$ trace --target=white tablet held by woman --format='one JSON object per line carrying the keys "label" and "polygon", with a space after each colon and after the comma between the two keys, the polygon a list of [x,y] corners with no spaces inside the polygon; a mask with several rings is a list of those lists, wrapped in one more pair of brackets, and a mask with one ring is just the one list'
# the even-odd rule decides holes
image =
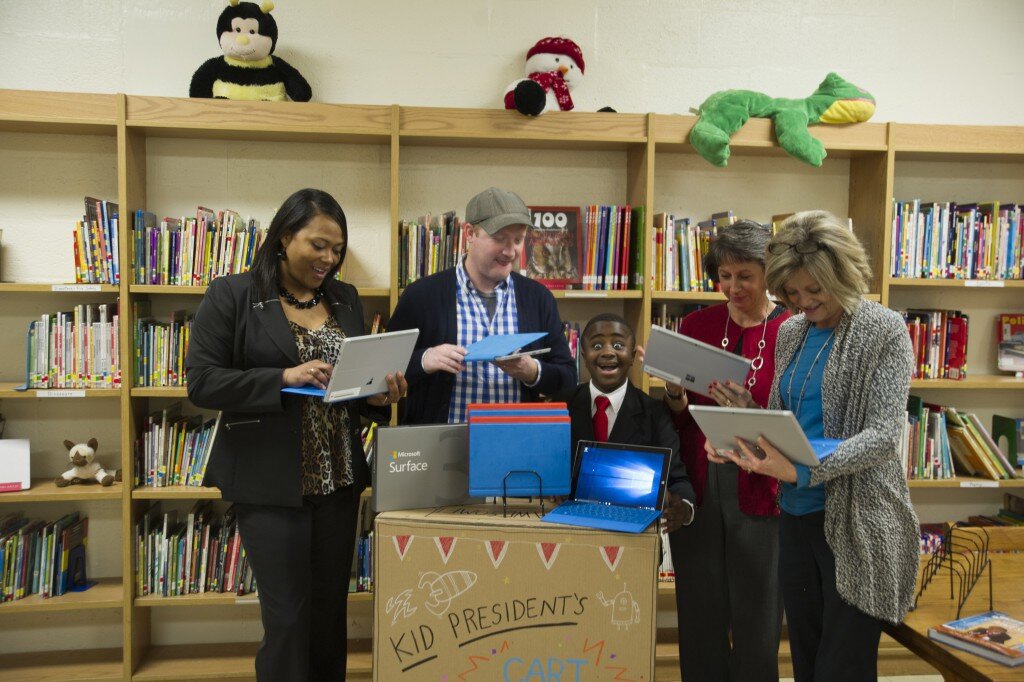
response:
{"label": "white tablet held by woman", "polygon": [[729,381],[743,385],[751,366],[751,360],[653,324],[644,358],[643,371],[651,375],[679,385],[707,397],[709,385],[714,381],[722,383]]}
{"label": "white tablet held by woman", "polygon": [[770,410],[689,405],[690,412],[708,440],[716,450],[729,450],[742,453],[736,441],[737,437],[747,440],[751,450],[757,451],[756,440],[763,435],[777,449],[792,462],[812,467],[818,466],[823,458],[832,453],[841,441],[836,439],[808,439],[800,426],[793,413],[787,410]]}

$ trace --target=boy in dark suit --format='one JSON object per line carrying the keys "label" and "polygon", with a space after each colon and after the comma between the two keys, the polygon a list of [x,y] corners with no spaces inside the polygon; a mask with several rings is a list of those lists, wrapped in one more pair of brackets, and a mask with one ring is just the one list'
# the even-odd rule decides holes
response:
{"label": "boy in dark suit", "polygon": [[625,319],[616,314],[604,313],[591,318],[581,334],[581,352],[591,380],[555,397],[567,404],[571,419],[571,435],[574,453],[579,440],[593,440],[643,446],[666,447],[672,450],[666,502],[663,517],[669,533],[688,523],[693,519],[694,492],[679,456],[679,440],[670,415],[663,403],[645,394],[629,382],[629,372],[638,351],[634,331]]}

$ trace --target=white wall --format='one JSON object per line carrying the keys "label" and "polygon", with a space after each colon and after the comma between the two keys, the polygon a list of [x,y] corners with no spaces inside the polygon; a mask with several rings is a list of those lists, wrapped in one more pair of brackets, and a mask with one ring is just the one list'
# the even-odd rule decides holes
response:
{"label": "white wall", "polygon": [[[525,51],[544,35],[566,35],[582,45],[588,76],[574,97],[581,112],[607,105],[626,112],[685,113],[715,91],[730,88],[755,89],[777,97],[806,97],[832,69],[873,93],[878,101],[876,120],[931,123],[1018,124],[1024,122],[1024,42],[1017,36],[1024,19],[1024,3],[1014,0],[574,0],[378,0],[372,3],[331,0],[281,0],[274,12],[280,31],[277,54],[297,67],[312,84],[316,101],[339,103],[366,103],[499,108],[504,87],[522,74]],[[214,29],[223,0],[0,0],[0,88],[108,92],[186,96],[192,72],[206,59],[220,53]]]}

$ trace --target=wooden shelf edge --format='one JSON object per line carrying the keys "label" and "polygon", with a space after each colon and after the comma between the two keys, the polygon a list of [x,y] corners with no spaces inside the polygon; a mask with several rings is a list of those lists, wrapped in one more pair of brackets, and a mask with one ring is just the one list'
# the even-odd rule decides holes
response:
{"label": "wooden shelf edge", "polygon": [[35,680],[58,680],[62,682],[91,682],[104,680],[123,680],[122,653],[120,648],[86,649],[67,651],[43,651],[0,655],[0,668],[3,672],[2,677],[7,682]]}
{"label": "wooden shelf edge", "polygon": [[912,488],[927,489],[931,488],[944,489],[952,488],[973,489],[1002,488],[1024,488],[1024,478],[995,480],[979,477],[959,476],[951,479],[932,480],[926,479],[916,479],[908,480],[908,487]]}
{"label": "wooden shelf edge", "polygon": [[15,386],[22,385],[18,382],[0,382],[0,399],[38,399],[115,398],[120,397],[122,389],[30,389],[22,391],[15,390]]}
{"label": "wooden shelf edge", "polygon": [[105,487],[97,483],[71,485],[64,487],[57,487],[53,478],[33,478],[30,489],[21,491],[0,493],[0,504],[15,504],[71,501],[120,500],[123,493],[123,482],[115,482],[111,485]]}
{"label": "wooden shelf edge", "polygon": [[35,613],[40,612],[109,609],[121,609],[124,603],[123,586],[121,577],[97,579],[97,584],[83,592],[69,592],[61,596],[46,598],[36,595],[0,604],[0,616],[18,613]]}
{"label": "wooden shelf edge", "polygon": [[901,278],[887,277],[886,286],[896,288],[931,288],[935,287],[948,288],[973,288],[989,290],[1011,288],[1024,288],[1024,280],[979,280],[911,278]]}
{"label": "wooden shelf edge", "polygon": [[951,389],[962,390],[1019,390],[1024,389],[1024,380],[1011,375],[980,375],[960,380],[938,379],[915,379],[911,381],[911,390],[923,390],[934,389],[947,390]]}
{"label": "wooden shelf edge", "polygon": [[[202,607],[219,606],[259,606],[259,596],[254,594],[238,596],[232,593],[204,593],[165,597],[157,595],[148,595],[134,598],[133,603],[135,607],[158,608]],[[349,603],[355,603],[372,602],[373,592],[350,592],[348,598]]]}
{"label": "wooden shelf edge", "polygon": [[59,283],[33,283],[11,282],[0,282],[0,293],[58,293],[62,294],[73,293],[96,293],[117,294],[120,290],[119,286],[107,284]]}
{"label": "wooden shelf edge", "polygon": [[134,387],[130,389],[130,397],[138,397],[187,398],[187,387]]}
{"label": "wooden shelf edge", "polygon": [[131,495],[132,499],[141,500],[164,500],[183,499],[187,500],[202,499],[221,499],[221,491],[215,487],[176,485],[162,487],[138,486],[133,489]]}

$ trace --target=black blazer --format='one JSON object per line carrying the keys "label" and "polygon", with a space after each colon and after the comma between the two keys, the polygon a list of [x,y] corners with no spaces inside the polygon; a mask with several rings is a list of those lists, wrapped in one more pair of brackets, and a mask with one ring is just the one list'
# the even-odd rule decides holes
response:
{"label": "black blazer", "polygon": [[[429,348],[443,343],[458,344],[456,288],[457,278],[454,267],[441,272],[413,282],[402,294],[388,324],[388,332],[416,328],[420,331],[406,374],[409,385],[408,398],[404,401],[401,422],[410,424],[447,422],[455,376],[442,370],[429,375],[422,370],[422,355]],[[545,286],[513,272],[512,277],[516,301],[519,333],[547,332],[548,336],[528,345],[525,349],[551,347],[551,352],[535,357],[540,361],[541,377],[537,386],[530,388],[521,384],[523,402],[539,401],[541,394],[551,395],[574,386],[577,382],[575,364],[565,339],[555,299]]]}
{"label": "black blazer", "polygon": [[[629,383],[623,401],[608,438],[609,442],[654,447],[669,447],[672,451],[667,489],[695,505],[695,496],[684,465],[679,456],[679,439],[669,412],[665,406]],[[591,409],[590,382],[578,385],[573,389],[554,398],[559,401],[566,402],[571,420],[571,434],[574,457],[579,440],[594,440],[594,435]]]}
{"label": "black blazer", "polygon": [[[301,507],[301,418],[303,397],[281,394],[281,370],[300,364],[296,343],[278,298],[257,302],[250,273],[219,277],[211,283],[195,314],[186,361],[188,398],[199,407],[224,411],[203,484],[219,486],[225,500],[247,503]],[[325,298],[337,322],[348,337],[364,334],[363,309],[355,287],[332,279],[324,284]],[[337,409],[349,410],[354,455],[352,463],[356,490],[365,489],[370,477],[365,459],[359,451],[360,410],[366,410],[365,400],[343,402]],[[389,416],[378,410],[372,416],[386,421]]]}

